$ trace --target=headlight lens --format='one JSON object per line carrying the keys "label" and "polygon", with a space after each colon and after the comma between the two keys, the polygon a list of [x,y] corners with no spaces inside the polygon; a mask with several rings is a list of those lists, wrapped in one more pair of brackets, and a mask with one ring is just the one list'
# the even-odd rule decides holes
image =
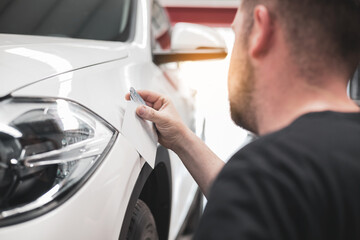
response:
{"label": "headlight lens", "polygon": [[99,164],[114,142],[116,137],[117,133],[110,125],[91,112],[77,104],[66,100],[50,100],[15,98],[0,102],[0,223],[9,218],[13,218],[36,209],[42,208],[55,200],[71,195],[90,175]]}

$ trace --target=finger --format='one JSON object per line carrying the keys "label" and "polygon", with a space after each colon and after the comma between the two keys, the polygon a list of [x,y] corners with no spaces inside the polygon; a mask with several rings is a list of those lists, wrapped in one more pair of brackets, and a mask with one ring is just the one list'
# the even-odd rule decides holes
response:
{"label": "finger", "polygon": [[148,107],[143,105],[138,107],[137,106],[136,112],[138,116],[146,120],[148,120],[155,123],[155,124],[162,120],[161,119],[159,112],[150,107]]}
{"label": "finger", "polygon": [[[128,102],[129,101],[131,100],[130,93],[126,93],[125,98]],[[150,107],[153,107],[153,103],[151,102],[146,101],[146,105]]]}
{"label": "finger", "polygon": [[142,96],[145,101],[146,101],[147,105],[155,109],[156,110],[158,110],[166,103],[167,99],[167,98],[160,94],[153,92],[145,90],[141,90],[137,92]]}
{"label": "finger", "polygon": [[146,101],[146,105],[153,108],[153,103],[149,102]]}
{"label": "finger", "polygon": [[159,100],[162,96],[161,94],[154,92],[146,90],[139,90],[138,92],[140,96],[144,99],[144,101],[153,103]]}
{"label": "finger", "polygon": [[157,110],[159,110],[165,105],[167,101],[165,97],[161,97],[153,104],[153,108]]}

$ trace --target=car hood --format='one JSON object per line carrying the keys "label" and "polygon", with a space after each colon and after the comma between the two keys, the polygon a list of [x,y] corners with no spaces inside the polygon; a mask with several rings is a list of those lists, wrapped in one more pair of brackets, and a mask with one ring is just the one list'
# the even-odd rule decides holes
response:
{"label": "car hood", "polygon": [[25,86],[44,79],[67,72],[72,71],[89,66],[128,57],[128,52],[129,44],[125,43],[101,41],[73,39],[49,37],[45,37],[18,35],[0,34],[0,78],[1,80],[0,97],[5,96],[16,90]]}

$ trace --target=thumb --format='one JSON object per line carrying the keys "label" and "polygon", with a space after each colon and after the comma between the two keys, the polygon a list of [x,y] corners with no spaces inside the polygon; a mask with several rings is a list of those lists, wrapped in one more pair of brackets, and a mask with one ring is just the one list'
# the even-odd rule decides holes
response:
{"label": "thumb", "polygon": [[143,106],[139,106],[136,110],[137,115],[142,118],[146,120],[148,120],[152,122],[157,123],[160,119],[159,113],[155,110],[154,109],[147,106],[141,105]]}

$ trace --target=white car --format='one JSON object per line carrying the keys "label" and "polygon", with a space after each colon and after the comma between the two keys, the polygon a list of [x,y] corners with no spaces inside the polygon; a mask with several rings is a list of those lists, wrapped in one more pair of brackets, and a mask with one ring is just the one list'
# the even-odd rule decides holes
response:
{"label": "white car", "polygon": [[192,232],[201,211],[201,197],[196,184],[175,154],[158,145],[155,169],[151,168],[122,133],[122,125],[126,104],[124,97],[131,87],[156,91],[170,96],[186,124],[195,131],[193,94],[174,75],[178,61],[222,58],[226,56],[225,42],[212,29],[202,26],[180,23],[172,28],[164,11],[156,1],[143,0],[42,0],[11,1],[0,2],[0,216],[0,240],[34,239],[38,240],[75,239],[175,239]]}

